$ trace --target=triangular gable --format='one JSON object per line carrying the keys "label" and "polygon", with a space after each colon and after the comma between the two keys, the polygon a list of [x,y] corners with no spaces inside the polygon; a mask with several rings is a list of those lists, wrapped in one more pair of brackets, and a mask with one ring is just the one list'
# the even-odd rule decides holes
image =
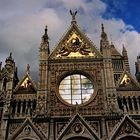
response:
{"label": "triangular gable", "polygon": [[0,102],[4,101],[6,98],[6,93],[5,92],[1,92],[0,97]]}
{"label": "triangular gable", "polygon": [[118,82],[117,86],[117,90],[124,91],[135,91],[140,90],[140,87],[138,83],[131,77],[130,73],[129,73],[126,71],[125,71],[120,78],[120,80]]}
{"label": "triangular gable", "polygon": [[101,53],[97,50],[95,46],[85,34],[81,32],[78,26],[76,25],[78,24],[72,24],[69,29],[65,36],[64,36],[58,44],[56,48],[53,51],[50,56],[50,59],[56,59],[71,58],[88,57],[98,58],[102,57]]}
{"label": "triangular gable", "polygon": [[[84,138],[84,132],[85,132],[87,131],[89,135],[89,139],[90,138],[94,140],[99,140],[98,136],[97,135],[87,123],[78,113],[77,115],[75,115],[69,123],[64,127],[62,131],[59,135],[57,139],[58,140],[64,140],[64,136],[66,138],[67,136],[68,138],[70,134],[70,137],[73,133],[75,136],[82,136],[80,135],[81,133]],[[86,132],[86,136],[88,136],[87,134]]]}
{"label": "triangular gable", "polygon": [[115,57],[119,58],[122,58],[122,56],[118,51],[112,43],[111,45],[111,53],[112,57],[117,58]]}
{"label": "triangular gable", "polygon": [[22,138],[26,137],[24,138],[31,138],[35,136],[39,138],[41,140],[43,140],[47,138],[39,132],[30,119],[26,119],[23,123],[20,128],[17,128],[19,129],[15,131],[15,132],[10,139],[11,140],[17,140],[21,137]]}
{"label": "triangular gable", "polygon": [[19,91],[17,92],[22,91],[32,91],[36,92],[37,89],[35,84],[31,77],[27,72],[24,77],[22,79],[18,84],[15,89],[14,92],[16,92]]}
{"label": "triangular gable", "polygon": [[140,132],[140,127],[127,115],[126,115],[119,124],[120,125],[117,125],[113,131],[112,136],[111,135],[110,140],[113,140],[117,138],[118,137],[128,136],[126,135],[130,136],[132,136],[134,135],[132,134],[136,134],[133,136],[136,136],[139,138],[140,138],[140,134],[139,136]]}

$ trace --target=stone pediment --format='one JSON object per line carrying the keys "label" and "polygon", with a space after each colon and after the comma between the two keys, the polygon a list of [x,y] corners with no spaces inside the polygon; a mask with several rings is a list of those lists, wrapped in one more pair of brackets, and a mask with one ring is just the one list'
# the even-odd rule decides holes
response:
{"label": "stone pediment", "polygon": [[19,82],[14,91],[16,93],[24,92],[25,93],[31,93],[36,92],[37,89],[35,84],[31,77],[27,72],[25,75],[20,82]]}
{"label": "stone pediment", "polygon": [[140,128],[127,114],[118,125],[117,123],[117,125],[114,129],[112,135],[109,140],[113,140],[122,138],[126,136],[135,137],[133,138],[137,137],[135,138],[140,138]]}
{"label": "stone pediment", "polygon": [[69,123],[65,125],[58,137],[57,140],[65,140],[75,136],[78,137],[85,138],[83,137],[88,138],[94,140],[99,140],[99,139],[98,135],[94,132],[91,126],[78,114],[74,116]]}
{"label": "stone pediment", "polygon": [[102,57],[101,53],[97,50],[95,46],[85,34],[81,32],[77,24],[72,24],[69,29],[67,33],[65,35],[60,41],[57,46],[51,54],[50,57],[50,59],[60,59],[77,58],[85,58],[89,57],[94,58],[100,58]]}
{"label": "stone pediment", "polygon": [[30,119],[26,119],[23,123],[20,128],[17,129],[19,130],[16,130],[12,137],[8,139],[10,140],[14,140],[27,139],[36,139],[43,140],[47,138],[41,133],[40,132],[37,128],[36,126],[35,128],[35,126]]}
{"label": "stone pediment", "polygon": [[140,87],[138,83],[134,80],[130,74],[131,73],[125,72],[124,72],[120,78],[119,82],[118,80],[117,90],[122,91],[135,91],[140,90]]}

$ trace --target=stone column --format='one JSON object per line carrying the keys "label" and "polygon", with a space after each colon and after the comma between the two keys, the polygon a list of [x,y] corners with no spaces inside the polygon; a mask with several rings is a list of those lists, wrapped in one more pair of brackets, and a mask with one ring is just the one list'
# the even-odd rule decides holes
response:
{"label": "stone column", "polygon": [[18,105],[18,101],[16,101],[15,105],[16,103],[15,108],[15,116],[17,116]]}
{"label": "stone column", "polygon": [[20,116],[22,116],[23,110],[23,101],[21,101],[21,105],[20,112]]}
{"label": "stone column", "polygon": [[134,104],[134,98],[132,98],[131,101],[132,102],[133,114],[136,112]]}
{"label": "stone column", "polygon": [[25,104],[25,115],[29,114],[28,113],[28,101],[26,101]]}
{"label": "stone column", "polygon": [[108,139],[106,125],[105,118],[102,118],[101,121],[102,134],[102,140],[107,140]]}
{"label": "stone column", "polygon": [[52,118],[50,121],[50,135],[49,138],[50,136],[49,140],[54,140],[54,120]]}
{"label": "stone column", "polygon": [[[134,109],[131,110],[129,103],[129,98],[127,97],[125,98],[126,100],[128,110],[128,114],[131,113],[132,115],[132,110]],[[131,100],[131,99],[130,98],[130,100]],[[132,101],[131,102],[132,104]]]}
{"label": "stone column", "polygon": [[30,115],[32,115],[33,111],[33,101],[31,101],[30,108]]}
{"label": "stone column", "polygon": [[136,99],[138,110],[138,115],[140,112],[140,106],[138,96]]}

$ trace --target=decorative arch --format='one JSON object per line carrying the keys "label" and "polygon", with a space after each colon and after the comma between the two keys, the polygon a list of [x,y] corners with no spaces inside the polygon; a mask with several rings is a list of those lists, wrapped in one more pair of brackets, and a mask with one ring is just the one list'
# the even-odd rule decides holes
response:
{"label": "decorative arch", "polygon": [[7,77],[4,77],[3,81],[3,85],[2,89],[5,91],[6,91],[7,79]]}
{"label": "decorative arch", "polygon": [[[66,125],[64,130],[60,134],[57,139],[58,140],[100,140],[100,137],[99,139],[98,134],[96,134],[86,121],[78,114],[74,116],[69,123],[69,124]],[[78,126],[74,124],[79,124],[81,125],[77,127],[79,128],[83,128],[78,130],[74,128],[76,127],[74,126]],[[88,133],[85,133],[86,132]]]}
{"label": "decorative arch", "polygon": [[[40,134],[40,130],[35,126],[31,120],[27,118],[23,123],[19,129],[18,127],[17,131],[16,129],[13,135],[8,139],[11,140],[38,140],[37,138],[40,138],[38,139],[42,140],[46,139],[45,134],[44,136],[41,132]],[[32,137],[32,133],[34,133],[36,137],[36,138],[33,136]]]}
{"label": "decorative arch", "polygon": [[140,133],[140,129],[138,125],[127,115],[126,114],[120,123],[119,123],[118,127],[113,130],[114,132],[113,131],[111,138],[110,136],[110,140],[115,140],[113,139],[120,140],[131,140],[131,137],[132,138],[135,138],[135,139],[132,139],[133,140],[138,140],[140,139],[140,135],[139,135]]}
{"label": "decorative arch", "polygon": [[19,139],[20,140],[36,140],[38,139],[27,137]]}
{"label": "decorative arch", "polygon": [[95,77],[95,74],[92,74],[92,73],[80,70],[72,70],[74,71],[70,70],[72,71],[66,71],[59,75],[59,77],[57,77],[57,84],[61,84],[59,83],[66,77],[73,74],[80,74],[85,76],[91,80],[95,85],[96,83],[95,78],[92,77]]}
{"label": "decorative arch", "polygon": [[125,135],[121,136],[118,140],[139,140],[140,138],[140,136],[133,134],[129,135]]}

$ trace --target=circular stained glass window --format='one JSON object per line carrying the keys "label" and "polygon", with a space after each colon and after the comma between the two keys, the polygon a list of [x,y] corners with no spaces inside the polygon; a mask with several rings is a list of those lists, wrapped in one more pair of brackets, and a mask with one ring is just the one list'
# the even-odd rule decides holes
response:
{"label": "circular stained glass window", "polygon": [[66,77],[60,82],[59,89],[60,96],[68,103],[71,104],[82,104],[89,100],[91,97],[94,91],[94,89],[92,81],[87,78],[86,76],[79,74],[72,74],[74,75],[70,75]]}

